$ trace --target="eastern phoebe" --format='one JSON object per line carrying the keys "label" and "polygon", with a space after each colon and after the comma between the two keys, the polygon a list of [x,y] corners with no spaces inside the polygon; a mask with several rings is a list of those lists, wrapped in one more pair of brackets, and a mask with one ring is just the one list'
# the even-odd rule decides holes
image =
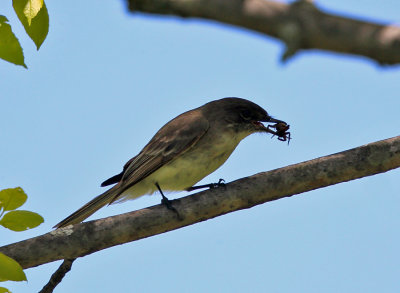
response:
{"label": "eastern phoebe", "polygon": [[161,128],[139,154],[126,163],[121,173],[110,178],[102,183],[101,186],[116,184],[111,188],[95,198],[55,226],[57,228],[81,222],[105,205],[137,198],[146,194],[153,194],[156,190],[173,191],[188,190],[199,181],[214,171],[225,162],[242,139],[253,133],[262,132],[277,133],[264,126],[261,122],[280,123],[284,122],[273,118],[262,108],[256,104],[247,100],[239,98],[226,98],[210,102],[198,108],[186,112],[176,117]]}

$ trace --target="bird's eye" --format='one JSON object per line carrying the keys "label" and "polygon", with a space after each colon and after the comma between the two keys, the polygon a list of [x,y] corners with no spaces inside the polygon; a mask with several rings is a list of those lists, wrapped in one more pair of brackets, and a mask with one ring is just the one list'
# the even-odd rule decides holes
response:
{"label": "bird's eye", "polygon": [[248,110],[242,110],[244,111],[240,112],[240,116],[244,119],[246,120],[250,120],[251,116],[251,112]]}

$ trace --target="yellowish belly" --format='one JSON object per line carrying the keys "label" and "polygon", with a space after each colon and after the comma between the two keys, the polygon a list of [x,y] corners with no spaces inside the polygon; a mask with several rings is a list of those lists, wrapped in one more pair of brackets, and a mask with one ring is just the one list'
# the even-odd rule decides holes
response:
{"label": "yellowish belly", "polygon": [[208,144],[201,144],[195,147],[163,166],[153,173],[122,193],[116,202],[120,202],[135,198],[147,194],[152,194],[158,190],[155,183],[158,183],[163,191],[179,191],[184,190],[194,185],[199,181],[214,171],[224,163],[239,143],[242,138],[236,138],[232,139],[232,135],[228,137],[221,137],[217,140],[213,141]]}

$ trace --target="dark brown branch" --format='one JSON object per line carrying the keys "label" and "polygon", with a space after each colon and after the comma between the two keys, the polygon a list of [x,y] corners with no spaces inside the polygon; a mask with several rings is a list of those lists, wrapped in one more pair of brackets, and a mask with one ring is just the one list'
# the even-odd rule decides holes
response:
{"label": "dark brown branch", "polygon": [[75,260],[76,259],[65,259],[58,269],[56,271],[51,277],[49,281],[42,289],[39,293],[49,293],[53,292],[55,288],[62,280],[66,274],[68,272],[71,270],[72,264]]}
{"label": "dark brown branch", "polygon": [[38,237],[1,247],[0,251],[19,262],[23,268],[28,268],[58,260],[80,257],[106,248],[152,236],[216,217],[231,212],[252,207],[256,205],[323,187],[384,172],[400,167],[400,136],[380,141],[339,153],[240,179],[226,185],[226,189],[222,188],[213,189],[198,193],[173,201],[173,205],[178,211],[183,220],[178,220],[175,214],[163,206],[159,205],[120,215],[70,226],[47,233]]}
{"label": "dark brown branch", "polygon": [[173,15],[183,17],[192,17],[208,19],[237,26],[259,32],[283,41],[286,45],[286,51],[282,57],[284,61],[300,50],[316,49],[363,56],[374,60],[381,64],[400,64],[400,27],[352,19],[322,12],[310,1],[303,0],[287,4],[279,2],[264,0],[128,0],[130,12],[141,12],[157,14]]}

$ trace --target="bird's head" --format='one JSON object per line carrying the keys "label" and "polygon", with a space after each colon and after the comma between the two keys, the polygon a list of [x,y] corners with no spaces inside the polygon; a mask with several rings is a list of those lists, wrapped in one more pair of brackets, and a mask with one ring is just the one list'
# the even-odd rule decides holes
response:
{"label": "bird's head", "polygon": [[285,122],[271,117],[263,108],[252,102],[245,99],[229,97],[211,102],[205,105],[205,110],[208,115],[215,115],[218,120],[223,120],[233,129],[237,132],[248,135],[257,132],[268,132],[273,134],[277,134],[264,125],[263,122],[270,123],[285,123]]}

